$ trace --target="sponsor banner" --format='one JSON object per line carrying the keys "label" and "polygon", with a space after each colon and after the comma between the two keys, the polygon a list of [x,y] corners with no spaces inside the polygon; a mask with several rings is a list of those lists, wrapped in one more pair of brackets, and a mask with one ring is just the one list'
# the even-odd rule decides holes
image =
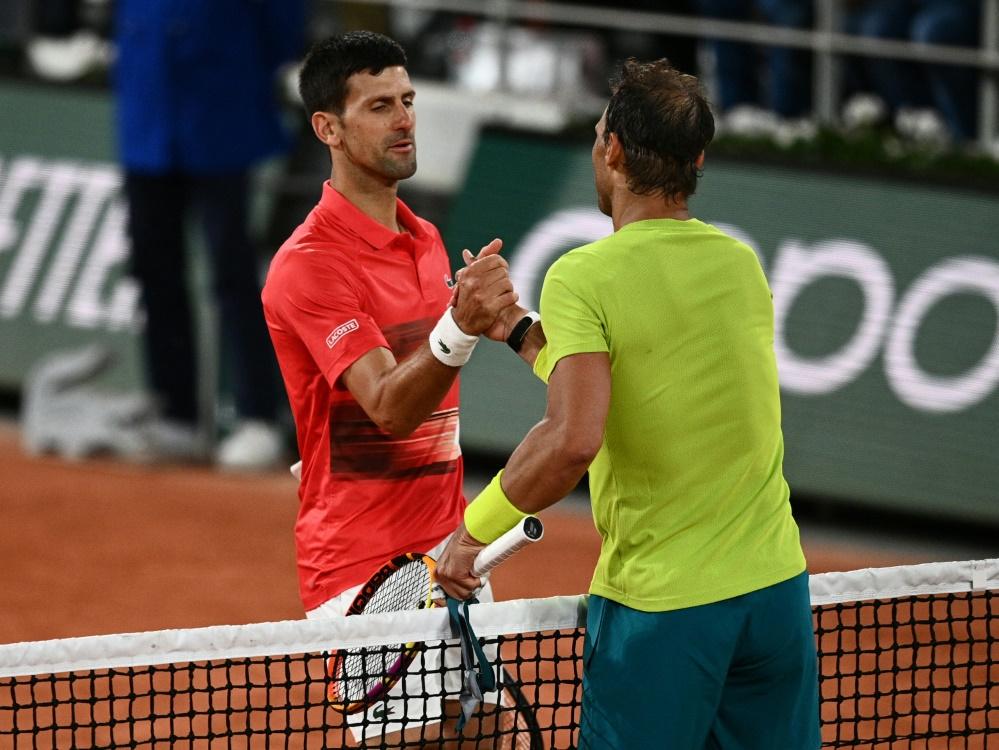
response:
{"label": "sponsor banner", "polygon": [[55,96],[49,87],[2,85],[3,106],[0,110],[0,346],[0,388],[18,390],[31,367],[49,352],[101,342],[117,357],[107,383],[128,389],[142,383],[137,340],[142,321],[137,284],[124,274],[128,251],[125,235],[126,212],[120,196],[121,174],[113,160],[110,102],[103,92],[61,91]]}
{"label": "sponsor banner", "polygon": [[[692,214],[744,240],[757,251],[774,293],[775,345],[781,377],[787,476],[795,494],[836,498],[920,513],[999,522],[999,195],[939,189],[929,185],[711,160],[710,151],[704,177],[692,204]],[[496,235],[504,239],[512,276],[526,306],[536,306],[544,273],[557,255],[611,232],[610,221],[596,210],[588,145],[489,131],[482,138],[445,234],[455,265],[463,247],[477,248]],[[504,346],[482,343],[463,373],[463,444],[467,450],[508,453],[544,412],[544,388]]]}

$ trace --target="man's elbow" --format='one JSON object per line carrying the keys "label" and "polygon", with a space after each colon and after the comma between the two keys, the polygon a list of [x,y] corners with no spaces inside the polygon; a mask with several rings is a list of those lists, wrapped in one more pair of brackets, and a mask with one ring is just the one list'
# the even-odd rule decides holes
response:
{"label": "man's elbow", "polygon": [[576,473],[581,477],[587,470],[599,451],[602,443],[602,436],[596,437],[576,434],[571,436],[567,435],[561,442],[558,452],[559,459],[566,471]]}
{"label": "man's elbow", "polygon": [[411,435],[421,423],[396,414],[377,413],[371,416],[372,420],[382,431],[387,433],[394,438],[405,438]]}

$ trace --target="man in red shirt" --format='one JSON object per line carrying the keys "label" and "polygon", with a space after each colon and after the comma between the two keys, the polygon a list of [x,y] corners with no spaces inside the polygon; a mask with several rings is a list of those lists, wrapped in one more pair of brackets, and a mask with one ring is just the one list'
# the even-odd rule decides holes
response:
{"label": "man in red shirt", "polygon": [[414,93],[405,68],[406,55],[396,42],[372,32],[353,32],[317,43],[307,56],[300,77],[300,90],[316,136],[329,147],[333,172],[318,204],[273,258],[263,293],[265,315],[295,418],[302,467],[296,537],[301,596],[309,617],[343,615],[357,588],[388,559],[404,551],[436,551],[461,522],[466,502],[462,493],[462,461],[458,441],[458,372],[482,332],[498,338],[506,333],[515,297],[497,239],[482,249],[477,262],[462,271],[461,291],[453,301],[448,257],[436,227],[414,215],[397,196],[398,181],[416,172]]}

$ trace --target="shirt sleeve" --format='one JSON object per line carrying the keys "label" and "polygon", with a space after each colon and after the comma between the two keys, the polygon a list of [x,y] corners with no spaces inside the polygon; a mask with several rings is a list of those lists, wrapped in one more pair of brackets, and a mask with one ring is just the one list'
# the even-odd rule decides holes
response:
{"label": "shirt sleeve", "polygon": [[564,255],[549,269],[542,287],[540,306],[541,319],[547,343],[538,354],[534,364],[534,373],[547,383],[556,365],[563,358],[578,353],[609,352],[609,344],[599,302],[577,259]]}
{"label": "shirt sleeve", "polygon": [[280,324],[302,342],[331,387],[348,367],[369,351],[378,347],[391,348],[373,318],[365,310],[366,291],[354,275],[348,264],[325,257],[318,263],[305,255],[307,259],[286,265],[272,292],[264,300]]}

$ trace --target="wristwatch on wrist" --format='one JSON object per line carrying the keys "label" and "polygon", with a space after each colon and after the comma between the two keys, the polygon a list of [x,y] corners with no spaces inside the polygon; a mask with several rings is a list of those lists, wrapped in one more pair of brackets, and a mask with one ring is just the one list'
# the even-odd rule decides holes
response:
{"label": "wristwatch on wrist", "polygon": [[506,342],[514,352],[519,352],[522,347],[528,331],[532,325],[540,320],[540,315],[536,312],[530,311],[516,323],[506,341]]}

